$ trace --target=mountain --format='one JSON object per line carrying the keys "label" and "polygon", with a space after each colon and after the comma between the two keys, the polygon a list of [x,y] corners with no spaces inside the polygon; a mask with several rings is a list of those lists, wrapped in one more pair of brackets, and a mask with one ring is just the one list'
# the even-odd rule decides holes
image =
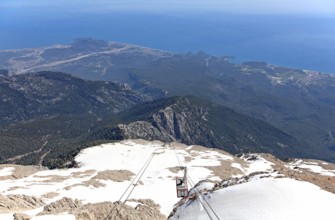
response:
{"label": "mountain", "polygon": [[193,95],[231,108],[241,113],[266,121],[305,142],[308,151],[320,151],[320,156],[334,155],[333,147],[335,143],[334,135],[335,131],[335,76],[327,74],[273,66],[265,63],[255,63],[235,64],[224,58],[216,58],[204,53],[194,54],[178,55],[153,62],[144,67],[132,70],[132,74],[142,81],[167,91],[169,95]]}
{"label": "mountain", "polygon": [[[303,144],[293,137],[278,129],[262,121],[236,112],[231,109],[199,99],[191,97],[171,97],[140,104],[130,109],[124,111],[116,115],[119,119],[117,127],[114,127],[114,131],[119,130],[117,133],[122,135],[126,139],[142,138],[148,140],[159,140],[167,142],[176,141],[187,144],[197,144],[215,148],[223,149],[234,154],[245,152],[265,152],[274,154],[281,158],[290,157],[306,157],[299,148],[304,148]],[[108,135],[111,129],[108,126],[93,133],[93,136],[108,139]]]}
{"label": "mountain", "polygon": [[[232,219],[237,217],[249,220],[261,217],[266,220],[284,218],[291,220],[299,218],[310,219],[317,217],[324,219],[330,219],[333,215],[332,208],[335,204],[334,164],[313,160],[293,160],[284,162],[268,154],[244,154],[237,157],[221,150],[192,145],[188,146],[175,142],[167,144],[157,141],[150,142],[142,140],[128,140],[125,141],[94,146],[81,151],[75,158],[77,168],[48,170],[44,168],[33,166],[23,166],[10,164],[0,165],[0,218],[6,220],[13,220],[13,215],[18,219],[81,219],[85,220],[102,219],[168,219],[207,219],[209,214],[213,219]],[[183,177],[182,166],[187,167],[188,196],[184,198],[177,198],[176,191],[176,177]]]}
{"label": "mountain", "polygon": [[116,80],[128,84],[135,90],[154,98],[161,98],[166,96],[195,96],[233,109],[237,112],[251,116],[267,122],[295,138],[306,146],[299,149],[306,154],[312,153],[314,157],[334,161],[335,153],[335,76],[312,71],[275,66],[264,62],[258,62],[234,63],[232,57],[217,57],[201,52],[197,53],[177,54],[126,44],[90,39],[79,39],[70,45],[60,45],[44,48],[0,51],[0,68],[9,70],[9,75],[13,75],[26,72],[44,70],[50,70],[67,72],[87,79]]}
{"label": "mountain", "polygon": [[[44,158],[50,151],[58,146],[68,147],[70,145],[76,146],[90,130],[100,121],[106,117],[117,113],[133,106],[139,103],[151,100],[149,96],[133,91],[127,85],[123,84],[106,81],[90,81],[77,78],[67,74],[52,72],[38,72],[40,73],[14,75],[12,76],[0,75],[0,143],[1,147],[0,152],[0,161],[9,163],[34,164],[42,164]],[[61,154],[64,152],[61,151],[54,154]]]}
{"label": "mountain", "polygon": [[1,117],[0,124],[8,124],[38,118],[71,115],[80,115],[89,114],[96,117],[103,117],[107,115],[117,113],[134,105],[151,99],[151,98],[131,90],[128,85],[104,81],[89,81],[80,79],[67,74],[56,72],[40,72],[35,74],[24,74],[9,76],[4,76],[0,77],[0,103],[1,107],[0,112]]}
{"label": "mountain", "polygon": [[214,148],[223,149],[233,154],[245,152],[265,152],[274,154],[281,158],[292,157],[313,157],[313,152],[304,153],[301,149],[305,146],[295,138],[276,128],[260,120],[243,115],[225,107],[192,97],[172,97],[170,98],[160,99],[135,105],[118,113],[111,114],[100,119],[91,114],[54,116],[55,117],[40,118],[9,125],[3,126],[0,133],[0,143],[2,143],[1,158],[2,162],[11,163],[44,165],[50,168],[73,166],[71,162],[80,150],[90,145],[97,143],[137,138],[149,140],[160,140],[166,142],[178,141],[187,144],[199,144]]}
{"label": "mountain", "polygon": [[125,68],[142,66],[144,64],[155,60],[162,57],[171,56],[171,53],[129,44],[115,42],[98,40],[87,38],[78,38],[70,45],[54,45],[49,47],[0,51],[0,69],[8,69],[10,75],[42,71],[59,71],[73,74],[86,79],[95,79],[106,80],[111,79],[110,75],[114,75],[112,79],[117,80],[124,74],[128,73],[123,71]]}

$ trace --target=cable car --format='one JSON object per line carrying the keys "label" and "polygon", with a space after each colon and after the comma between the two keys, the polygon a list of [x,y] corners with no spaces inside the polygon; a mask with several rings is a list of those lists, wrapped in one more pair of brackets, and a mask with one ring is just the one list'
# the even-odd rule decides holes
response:
{"label": "cable car", "polygon": [[187,177],[187,168],[185,167],[181,167],[182,170],[184,170],[184,176],[182,177],[176,177],[176,185],[177,197],[180,198],[184,198],[188,196],[188,192]]}

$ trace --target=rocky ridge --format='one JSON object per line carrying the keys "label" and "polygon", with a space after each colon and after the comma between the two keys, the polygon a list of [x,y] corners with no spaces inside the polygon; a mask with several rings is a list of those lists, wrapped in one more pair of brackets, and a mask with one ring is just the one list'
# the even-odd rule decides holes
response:
{"label": "rocky ridge", "polygon": [[90,114],[102,117],[104,115],[119,112],[133,105],[149,100],[149,97],[132,91],[126,84],[122,84],[110,82],[96,82],[79,79],[67,74],[51,72],[41,72],[33,74],[16,75],[2,78],[0,82],[0,90],[2,91],[0,96],[1,112],[2,117],[0,123],[1,124],[17,122],[24,120],[30,120],[34,118],[49,117],[61,115],[71,115]]}
{"label": "rocky ridge", "polygon": [[[279,130],[272,126],[256,119],[254,119],[218,105],[191,97],[174,97],[161,100],[156,100],[136,107],[121,114],[121,118],[132,118],[126,123],[119,123],[116,128],[124,139],[133,139],[140,138],[148,140],[160,140],[166,142],[176,141],[190,145],[194,144],[223,149],[231,153],[254,152],[265,152],[273,154],[281,158],[299,156],[308,157],[300,152],[299,148],[304,146],[298,140],[284,132]],[[101,129],[96,135],[105,137],[108,130]],[[131,115],[136,115],[133,119]]]}

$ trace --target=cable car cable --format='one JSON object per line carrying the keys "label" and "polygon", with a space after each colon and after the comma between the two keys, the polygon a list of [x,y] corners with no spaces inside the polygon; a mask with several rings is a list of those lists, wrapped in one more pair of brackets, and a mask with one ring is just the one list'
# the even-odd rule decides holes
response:
{"label": "cable car cable", "polygon": [[215,211],[211,208],[211,207],[202,194],[198,188],[196,188],[194,182],[187,173],[188,182],[189,181],[191,186],[192,185],[195,187],[193,187],[196,192],[196,194],[200,195],[199,201],[203,208],[205,209],[206,213],[211,220],[213,220],[212,216],[211,216],[210,212],[207,208],[205,204],[204,205],[203,201],[206,201],[207,206],[209,206],[210,207],[212,211],[219,220],[221,219],[216,215]]}
{"label": "cable car cable", "polygon": [[[213,219],[209,211],[206,206],[200,198],[199,201],[203,208],[205,209],[206,213],[210,219],[210,220],[214,220]],[[180,168],[182,171],[185,167],[182,164],[182,163],[179,158],[176,152],[174,151],[176,157]],[[187,178],[188,182],[190,182],[190,187],[195,186],[194,182],[193,181],[187,173],[185,173]],[[199,194],[202,196],[201,192],[196,188],[194,188],[196,192],[194,193]],[[184,172],[186,172],[185,170]]]}
{"label": "cable car cable", "polygon": [[134,185],[134,187],[133,187],[128,195],[122,204],[121,208],[116,210],[119,212],[120,212],[124,206],[126,202],[130,196],[140,180],[148,167],[152,160],[154,156],[154,152],[152,155],[152,156],[146,166],[142,173]]}
{"label": "cable car cable", "polygon": [[[211,210],[214,214],[218,220],[220,220],[220,218],[215,211],[208,202],[204,196],[200,191],[197,187],[196,189],[194,182],[191,178],[189,174],[185,174],[187,175],[187,178],[190,183],[190,185],[193,185],[195,190],[196,191],[198,192],[203,200],[204,201],[205,201],[207,205]],[[201,200],[198,201],[201,203],[207,214],[211,220],[213,219],[211,215],[210,215],[208,210],[207,210],[205,205],[203,204]],[[181,165],[183,164],[182,163],[179,158],[176,152],[174,151],[176,157],[180,168],[185,167]]]}
{"label": "cable car cable", "polygon": [[[121,196],[117,202],[121,201],[123,197],[132,185],[133,187],[134,185],[134,183],[137,178],[141,173],[143,170],[147,168],[147,164],[150,163],[154,155],[154,153],[152,153],[141,168],[135,177],[132,181],[128,186]],[[105,219],[106,220],[108,220],[112,214],[116,207],[116,204],[109,213]]]}
{"label": "cable car cable", "polygon": [[[195,187],[194,189],[196,189],[199,193],[200,195],[203,199],[214,214],[216,217],[216,218],[220,220],[219,216],[217,214],[210,204],[209,204],[207,200],[204,196],[200,191],[200,190]],[[188,174],[188,179],[193,182],[194,187],[195,186],[193,181],[192,180]]]}

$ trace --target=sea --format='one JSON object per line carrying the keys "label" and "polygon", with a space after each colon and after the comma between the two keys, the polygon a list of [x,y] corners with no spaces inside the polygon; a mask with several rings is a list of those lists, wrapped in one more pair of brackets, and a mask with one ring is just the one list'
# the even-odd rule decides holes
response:
{"label": "sea", "polygon": [[203,51],[214,56],[229,56],[234,57],[234,62],[239,63],[247,61],[264,61],[271,64],[330,73],[335,73],[335,16],[278,14],[236,14],[224,12],[195,12],[189,11],[173,13],[122,11],[118,11],[99,13],[82,13],[76,12],[63,14],[57,10],[44,12],[39,10],[26,12],[17,10],[7,10],[0,13],[0,50],[49,46],[53,44],[70,44],[75,38],[85,37],[129,43],[179,53],[195,52]]}

